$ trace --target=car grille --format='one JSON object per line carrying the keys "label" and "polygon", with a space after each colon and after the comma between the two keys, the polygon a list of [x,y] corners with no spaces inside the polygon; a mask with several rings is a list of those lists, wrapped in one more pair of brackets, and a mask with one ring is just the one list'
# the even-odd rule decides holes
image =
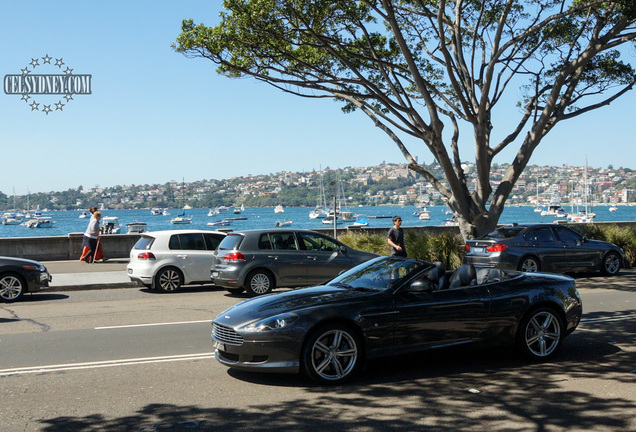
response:
{"label": "car grille", "polygon": [[215,340],[224,343],[232,345],[242,345],[243,341],[243,337],[237,333],[234,329],[219,324],[215,322],[213,324],[213,333]]}

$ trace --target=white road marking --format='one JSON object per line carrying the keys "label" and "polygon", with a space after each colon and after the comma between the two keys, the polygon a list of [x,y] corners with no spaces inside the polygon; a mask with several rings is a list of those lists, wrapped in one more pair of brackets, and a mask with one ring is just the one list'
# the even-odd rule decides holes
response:
{"label": "white road marking", "polygon": [[137,324],[130,325],[108,326],[98,327],[94,328],[95,330],[114,329],[126,328],[143,327],[155,326],[176,325],[184,324],[207,323],[211,324],[212,320],[200,320],[196,321],[192,321],[172,322],[159,323]]}
{"label": "white road marking", "polygon": [[128,359],[112,360],[92,362],[40,366],[19,368],[5,369],[0,370],[0,376],[4,376],[26,374],[38,374],[70,370],[89,369],[120,366],[167,362],[196,360],[203,359],[214,358],[214,353],[201,353],[197,354],[192,354],[168,356]]}
{"label": "white road marking", "polygon": [[634,314],[630,314],[628,315],[623,315],[600,318],[583,319],[582,318],[581,323],[591,323],[604,322],[619,321],[623,320],[636,319],[636,315]]}

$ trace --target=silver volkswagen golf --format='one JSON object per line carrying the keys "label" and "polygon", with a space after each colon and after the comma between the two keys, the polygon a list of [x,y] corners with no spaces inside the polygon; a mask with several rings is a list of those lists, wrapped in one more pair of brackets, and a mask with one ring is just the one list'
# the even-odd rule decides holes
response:
{"label": "silver volkswagen golf", "polygon": [[254,230],[229,233],[221,242],[213,255],[213,264],[211,270],[211,277],[214,284],[224,288],[231,292],[240,292],[244,289],[250,297],[270,293],[275,287],[296,287],[320,284],[336,276],[344,271],[379,255],[353,249],[326,235],[310,230],[274,229],[272,230]]}

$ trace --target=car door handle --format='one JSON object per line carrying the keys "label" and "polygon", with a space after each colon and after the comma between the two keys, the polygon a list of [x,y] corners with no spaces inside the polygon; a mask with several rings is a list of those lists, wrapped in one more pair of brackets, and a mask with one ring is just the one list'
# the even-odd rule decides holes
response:
{"label": "car door handle", "polygon": [[177,258],[182,259],[187,259],[187,255],[177,255]]}
{"label": "car door handle", "polygon": [[308,259],[311,259],[315,261],[317,258],[317,256],[307,256]]}
{"label": "car door handle", "polygon": [[278,256],[268,255],[268,258],[276,260],[278,259]]}

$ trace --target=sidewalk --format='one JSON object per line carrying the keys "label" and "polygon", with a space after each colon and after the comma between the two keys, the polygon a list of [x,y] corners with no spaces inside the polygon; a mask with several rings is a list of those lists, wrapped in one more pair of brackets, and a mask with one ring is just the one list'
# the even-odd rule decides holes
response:
{"label": "sidewalk", "polygon": [[126,266],[128,262],[128,258],[109,259],[104,263],[87,263],[77,260],[53,261],[42,261],[52,276],[52,280],[47,291],[87,290],[90,289],[123,288],[140,287],[137,283],[131,281],[127,275]]}

